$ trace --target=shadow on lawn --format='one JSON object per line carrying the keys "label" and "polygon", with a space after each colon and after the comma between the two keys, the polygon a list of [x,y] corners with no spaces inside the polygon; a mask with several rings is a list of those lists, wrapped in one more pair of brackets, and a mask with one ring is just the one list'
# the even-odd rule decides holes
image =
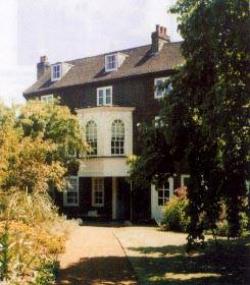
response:
{"label": "shadow on lawn", "polygon": [[58,280],[56,284],[59,285],[67,284],[74,285],[97,285],[102,284],[109,285],[113,285],[117,284],[122,285],[134,285],[138,284],[136,280],[137,280],[132,267],[126,257],[115,257],[109,256],[107,257],[100,257],[86,258],[82,259],[77,263],[73,264],[67,268],[61,270],[59,276]]}
{"label": "shadow on lawn", "polygon": [[130,248],[130,252],[139,252],[144,255],[138,256],[133,256],[133,254],[129,257],[130,261],[133,266],[140,281],[138,284],[130,264],[125,257],[114,257],[110,256],[104,257],[96,257],[83,259],[76,263],[65,269],[61,270],[60,281],[56,284],[87,285],[94,285],[103,284],[110,285],[119,284],[130,285],[134,284],[147,285],[151,284],[156,285],[168,284],[175,285],[217,285],[221,284],[228,285],[237,285],[250,284],[249,260],[250,258],[249,254],[250,240],[239,241],[220,241],[219,247],[215,247],[214,243],[210,241],[206,250],[195,255],[189,256],[185,254],[185,250],[183,246],[174,246],[154,247]]}
{"label": "shadow on lawn", "polygon": [[216,247],[214,241],[209,241],[206,249],[190,256],[185,253],[185,246],[179,246],[147,247],[130,248],[130,252],[133,251],[140,252],[144,256],[138,257],[129,257],[137,273],[142,284],[150,284],[159,285],[163,284],[180,285],[215,285],[220,284],[229,285],[250,284],[250,238],[237,241],[219,240]]}

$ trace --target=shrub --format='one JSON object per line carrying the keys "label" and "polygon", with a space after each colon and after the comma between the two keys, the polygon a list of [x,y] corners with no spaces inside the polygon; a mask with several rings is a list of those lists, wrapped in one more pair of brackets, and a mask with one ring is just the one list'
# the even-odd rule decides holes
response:
{"label": "shrub", "polygon": [[35,285],[45,285],[54,284],[55,279],[58,272],[59,266],[58,262],[57,262],[53,260],[45,260],[47,261],[43,261],[40,267],[37,272],[35,279]]}
{"label": "shrub", "polygon": [[185,232],[187,228],[188,222],[188,218],[186,214],[186,210],[187,208],[188,202],[187,198],[182,198],[174,197],[170,199],[170,200],[167,204],[164,211],[163,225],[166,230],[169,230],[181,232]]}
{"label": "shrub", "polygon": [[75,224],[59,216],[49,197],[45,194],[39,193],[30,194],[20,191],[15,193],[9,192],[5,194],[1,193],[1,200],[4,205],[0,213],[0,277],[6,281],[6,285],[21,284],[52,284],[51,280],[54,278],[51,270],[54,265],[58,255],[63,252],[67,234]]}
{"label": "shrub", "polygon": [[[225,217],[217,223],[217,227],[216,232],[215,230],[216,235],[223,236],[228,236],[229,234],[229,225],[226,219],[226,217]],[[249,226],[249,219],[247,214],[243,212],[241,212],[240,215],[241,222],[240,225],[240,233],[242,237],[247,231]]]}

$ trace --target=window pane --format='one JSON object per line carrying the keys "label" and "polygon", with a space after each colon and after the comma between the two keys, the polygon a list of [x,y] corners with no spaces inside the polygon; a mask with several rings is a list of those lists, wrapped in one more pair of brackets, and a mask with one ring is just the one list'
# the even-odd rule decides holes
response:
{"label": "window pane", "polygon": [[107,89],[106,90],[106,104],[111,104],[111,89],[109,88]]}
{"label": "window pane", "polygon": [[158,191],[158,205],[161,206],[165,205],[169,200],[170,196],[170,186],[169,182],[166,182],[165,184],[161,186],[157,189]]}
{"label": "window pane", "polygon": [[86,126],[86,140],[90,148],[88,152],[88,155],[97,155],[97,126],[95,122],[93,121],[89,121]]}
{"label": "window pane", "polygon": [[104,101],[103,103],[103,96],[104,98],[103,94],[103,90],[101,88],[98,92],[98,105],[103,105]]}
{"label": "window pane", "polygon": [[66,203],[69,205],[77,205],[78,203],[78,187],[77,178],[75,177],[69,177],[68,179],[67,177],[67,182],[65,192]]}
{"label": "window pane", "polygon": [[53,76],[55,79],[60,78],[60,65],[54,65],[53,68]]}
{"label": "window pane", "polygon": [[124,154],[124,150],[125,132],[124,123],[120,120],[115,120],[112,125],[112,132],[111,149],[111,153],[114,154]]}
{"label": "window pane", "polygon": [[115,54],[113,55],[107,55],[106,58],[106,69],[110,70],[115,69],[116,69],[117,64],[116,63],[116,56]]}
{"label": "window pane", "polygon": [[93,190],[92,188],[93,194],[93,199],[94,205],[92,206],[103,206],[104,204],[104,182],[103,178],[94,178],[93,183]]}
{"label": "window pane", "polygon": [[98,99],[97,101],[98,105],[110,105],[112,102],[112,87],[104,87],[99,89],[98,90],[97,99]]}

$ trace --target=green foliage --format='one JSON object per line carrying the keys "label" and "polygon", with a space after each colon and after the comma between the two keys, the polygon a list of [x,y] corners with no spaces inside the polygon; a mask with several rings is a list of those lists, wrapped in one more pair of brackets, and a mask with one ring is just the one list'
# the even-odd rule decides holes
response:
{"label": "green foliage", "polygon": [[[250,107],[247,86],[248,79],[247,70],[249,59],[249,1],[236,1],[232,0],[186,1],[179,0],[172,12],[179,12],[179,29],[184,39],[182,49],[186,62],[173,80],[173,91],[170,97],[170,106],[168,110],[169,125],[172,130],[172,143],[178,151],[184,145],[177,142],[184,133],[185,145],[182,152],[188,162],[190,170],[190,185],[188,195],[190,201],[189,212],[191,222],[188,229],[189,233],[189,243],[191,244],[204,239],[203,231],[207,228],[216,229],[216,222],[219,216],[220,206],[220,201],[222,197],[226,200],[227,208],[227,218],[229,225],[229,236],[240,236],[241,220],[240,214],[244,209],[244,201],[246,194],[245,180],[247,180],[249,165],[249,121]],[[174,119],[182,112],[178,122]],[[243,30],[247,36],[242,37]]]}
{"label": "green foliage", "polygon": [[76,154],[83,151],[85,147],[82,137],[81,130],[77,117],[71,113],[67,107],[61,106],[55,103],[51,104],[47,104],[39,101],[30,101],[17,110],[7,108],[0,104],[0,153],[1,157],[0,166],[0,188],[7,190],[14,188],[25,191],[33,192],[35,191],[40,192],[47,191],[53,185],[60,189],[63,187],[64,182],[63,178],[65,175],[74,174],[78,171],[79,165],[79,161],[76,156],[71,155],[73,149]]}
{"label": "green foliage", "polygon": [[[163,125],[158,131],[162,133],[158,136],[165,139],[165,149],[158,145],[157,149],[154,149],[154,130],[142,134],[142,140],[150,143],[143,143],[143,153],[136,162],[132,171],[132,177],[139,171],[151,181],[157,172],[162,173],[161,167],[156,163],[155,167],[149,165],[163,158],[163,164],[175,167],[169,171],[163,168],[167,172],[181,172],[186,161],[190,177],[190,182],[188,193],[189,205],[187,211],[190,221],[188,228],[188,240],[190,248],[204,242],[204,231],[209,230],[216,231],[220,213],[220,201],[225,200],[227,207],[228,235],[235,238],[241,234],[242,213],[246,210],[245,204],[246,192],[245,180],[249,180],[250,118],[249,81],[248,69],[250,57],[249,47],[250,37],[250,28],[249,5],[247,0],[240,1],[230,0],[208,0],[204,1],[192,0],[178,0],[172,12],[179,14],[179,30],[183,38],[182,52],[186,62],[178,68],[170,80],[173,88],[165,99],[161,114]],[[171,161],[161,156],[161,151],[170,153]],[[135,175],[135,182],[138,175]]]}
{"label": "green foliage", "polygon": [[39,285],[47,285],[54,284],[55,279],[58,272],[59,266],[58,262],[57,262],[53,260],[45,260],[47,261],[43,261],[37,273],[34,284]]}
{"label": "green foliage", "polygon": [[186,214],[186,211],[188,206],[188,202],[186,198],[182,198],[182,199],[176,197],[172,197],[165,207],[164,212],[164,214],[163,225],[166,230],[170,230],[180,232],[186,232],[189,220]]}
{"label": "green foliage", "polygon": [[[54,280],[54,261],[63,250],[68,230],[71,224],[66,222],[64,218],[59,216],[57,210],[48,194],[55,186],[59,189],[64,186],[64,176],[78,171],[79,160],[71,155],[71,150],[82,151],[84,144],[81,137],[80,127],[76,116],[70,113],[68,108],[55,104],[48,104],[35,101],[29,102],[20,109],[8,108],[0,104],[0,236],[0,277],[6,284],[52,284]],[[38,271],[37,277],[33,274]]]}
{"label": "green foliage", "polygon": [[9,249],[10,244],[9,241],[9,237],[8,226],[6,222],[2,235],[0,232],[0,280],[2,281],[8,279],[9,273],[9,258],[10,260],[9,254],[10,256]]}
{"label": "green foliage", "polygon": [[47,162],[59,160],[67,170],[69,175],[78,171],[79,163],[76,157],[77,153],[82,153],[85,148],[85,144],[83,140],[80,124],[76,115],[72,114],[68,107],[59,105],[57,102],[49,104],[38,101],[29,101],[21,110],[20,114],[17,121],[17,125],[21,128],[25,137],[40,138],[44,141],[50,141],[55,147],[52,152],[47,154]]}
{"label": "green foliage", "polygon": [[[131,157],[128,159],[128,163],[130,166],[130,179],[139,187],[148,187],[152,182],[156,184],[160,183],[166,179],[173,174],[174,170],[174,162],[172,156],[170,152],[170,147],[167,142],[162,131],[162,127],[154,128],[154,121],[151,125],[143,124],[139,126],[140,137],[140,141],[142,152],[140,156],[136,157]],[[168,161],[168,163],[165,162]]]}

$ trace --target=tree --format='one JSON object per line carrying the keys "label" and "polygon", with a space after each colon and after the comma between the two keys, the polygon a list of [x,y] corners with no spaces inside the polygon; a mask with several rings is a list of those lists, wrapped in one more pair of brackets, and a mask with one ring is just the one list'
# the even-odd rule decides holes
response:
{"label": "tree", "polygon": [[244,209],[244,202],[246,195],[246,187],[245,183],[248,178],[249,162],[249,139],[250,135],[249,124],[250,109],[248,84],[249,44],[249,6],[248,1],[224,0],[179,0],[171,11],[179,14],[179,30],[184,40],[182,44],[182,52],[185,59],[183,66],[179,67],[175,75],[171,78],[173,89],[167,97],[161,115],[166,127],[162,129],[165,136],[166,144],[170,146],[170,152],[174,161],[187,161],[190,174],[190,182],[188,194],[189,202],[189,215],[191,219],[188,229],[188,240],[190,247],[204,241],[204,230],[209,229],[215,230],[222,200],[226,201],[227,207],[227,217],[229,224],[229,236],[236,236],[240,235],[241,213]]}
{"label": "tree", "polygon": [[[243,209],[246,192],[246,183],[249,167],[248,155],[249,143],[249,117],[250,111],[247,73],[249,58],[249,1],[221,0],[193,1],[185,1],[179,0],[172,11],[180,14],[180,23],[179,28],[184,40],[182,48],[186,62],[174,80],[176,93],[172,102],[176,107],[184,106],[184,113],[187,118],[180,118],[180,124],[188,131],[186,153],[189,164],[191,179],[189,195],[191,221],[189,229],[189,237],[190,245],[196,239],[204,239],[203,230],[207,228],[214,229],[218,218],[221,198],[225,199],[227,206],[227,216],[230,227],[229,236],[238,236],[240,232],[240,214]],[[172,126],[174,133],[177,129],[174,122]],[[179,96],[183,102],[179,102]]]}
{"label": "tree", "polygon": [[13,110],[2,107],[0,111],[2,140],[0,146],[0,153],[4,153],[4,160],[2,160],[2,165],[0,169],[1,188],[7,190],[14,187],[20,190],[27,190],[31,192],[37,191],[40,192],[47,191],[50,185],[54,185],[60,189],[63,185],[63,176],[74,173],[78,171],[79,162],[76,156],[77,152],[81,152],[84,148],[80,127],[77,117],[71,113],[67,107],[61,106],[56,103],[52,104],[48,104],[37,101],[30,101],[18,110]]}
{"label": "tree", "polygon": [[140,156],[135,156],[129,157],[128,162],[130,166],[130,179],[137,187],[146,188],[152,183],[159,184],[167,180],[167,178],[173,175],[175,169],[174,166],[174,162],[173,158],[170,153],[170,146],[165,139],[165,135],[162,131],[163,126],[161,121],[156,121],[151,124],[142,124],[138,126],[140,134],[140,143],[143,147],[142,148],[142,152]]}

